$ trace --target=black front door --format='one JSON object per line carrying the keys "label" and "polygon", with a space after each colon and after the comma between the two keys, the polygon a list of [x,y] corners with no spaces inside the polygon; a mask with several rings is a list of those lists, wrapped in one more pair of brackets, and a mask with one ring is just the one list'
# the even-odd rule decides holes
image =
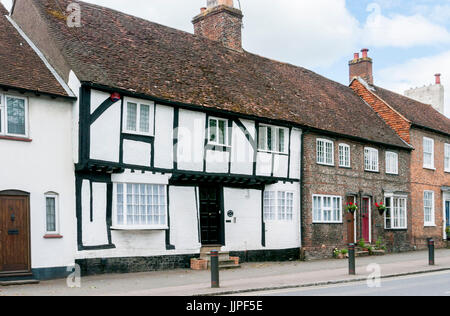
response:
{"label": "black front door", "polygon": [[209,186],[207,187],[200,187],[200,215],[201,233],[202,245],[218,245],[222,244],[222,228],[221,221],[222,216],[221,205],[221,194],[222,190],[218,187],[214,186]]}

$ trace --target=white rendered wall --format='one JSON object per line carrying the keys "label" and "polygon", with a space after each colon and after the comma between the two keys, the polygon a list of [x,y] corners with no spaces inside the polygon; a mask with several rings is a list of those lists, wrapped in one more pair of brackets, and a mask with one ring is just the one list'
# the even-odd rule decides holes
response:
{"label": "white rendered wall", "polygon": [[[114,162],[119,162],[120,138],[121,131],[120,130],[121,102],[119,101],[110,106],[91,126],[90,132],[91,136],[90,159]],[[93,90],[91,92],[91,114],[111,95],[105,93]]]}
{"label": "white rendered wall", "polygon": [[155,137],[155,152],[154,163],[156,168],[173,169],[173,131],[174,109],[171,107],[156,104],[155,134],[159,137]]}
{"label": "white rendered wall", "polygon": [[204,113],[185,110],[180,109],[179,112],[178,145],[177,149],[178,155],[178,169],[184,170],[203,171],[204,150],[206,113]]}
{"label": "white rendered wall", "polygon": [[[0,140],[0,165],[2,169],[0,180],[0,190],[22,190],[30,193],[31,233],[31,258],[32,268],[62,267],[73,265],[76,248],[75,184],[72,142],[72,110],[73,102],[34,96],[17,94],[21,97],[27,96],[29,103],[29,136],[33,140],[29,143],[16,141]],[[59,199],[60,215],[59,219],[61,239],[43,239],[46,232],[46,221],[45,192],[58,192]],[[11,90],[7,95],[15,95]]]}

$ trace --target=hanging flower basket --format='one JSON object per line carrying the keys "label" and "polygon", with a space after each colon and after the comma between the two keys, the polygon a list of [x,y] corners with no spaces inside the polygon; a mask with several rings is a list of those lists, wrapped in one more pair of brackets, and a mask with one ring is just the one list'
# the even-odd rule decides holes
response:
{"label": "hanging flower basket", "polygon": [[346,211],[352,214],[354,214],[358,209],[358,208],[357,204],[351,203],[347,203],[346,207]]}
{"label": "hanging flower basket", "polygon": [[386,210],[386,206],[382,203],[375,203],[375,205],[377,208],[379,212],[380,216],[382,216]]}

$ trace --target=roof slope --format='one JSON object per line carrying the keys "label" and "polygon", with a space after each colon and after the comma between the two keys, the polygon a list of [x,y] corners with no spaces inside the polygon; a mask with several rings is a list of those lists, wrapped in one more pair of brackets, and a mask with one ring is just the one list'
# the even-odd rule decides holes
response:
{"label": "roof slope", "polygon": [[379,87],[374,87],[376,94],[398,112],[409,120],[415,125],[427,128],[450,135],[450,120],[445,116],[436,110],[430,105],[422,103],[405,96],[393,92]]}
{"label": "roof slope", "polygon": [[249,115],[290,122],[319,129],[402,147],[407,147],[401,139],[348,87],[327,79],[306,69],[268,59],[246,52],[239,52],[227,49],[219,43],[106,8],[81,2],[81,28],[68,28],[61,14],[71,0],[43,0],[34,2],[69,65],[81,81],[122,89],[180,103],[196,105]]}
{"label": "roof slope", "polygon": [[0,2],[0,85],[37,92],[61,96],[68,96],[67,92],[63,88],[40,58],[5,16],[9,14],[5,8]]}

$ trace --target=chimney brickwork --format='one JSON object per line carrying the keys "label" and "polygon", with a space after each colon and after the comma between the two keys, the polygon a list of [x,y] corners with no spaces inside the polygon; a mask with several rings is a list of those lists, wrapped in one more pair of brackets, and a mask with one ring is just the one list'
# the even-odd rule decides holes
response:
{"label": "chimney brickwork", "polygon": [[201,9],[201,13],[195,17],[192,22],[194,25],[194,31],[195,35],[201,36],[221,43],[228,48],[241,51],[242,49],[242,23],[243,15],[241,11],[233,7],[233,0],[217,0],[207,4],[211,7]]}
{"label": "chimney brickwork", "polygon": [[368,55],[368,49],[363,49],[361,58],[359,57],[359,53],[355,53],[354,59],[349,62],[349,68],[350,70],[349,79],[351,83],[355,77],[360,77],[365,80],[368,84],[372,85],[374,84],[373,75],[373,61]]}

